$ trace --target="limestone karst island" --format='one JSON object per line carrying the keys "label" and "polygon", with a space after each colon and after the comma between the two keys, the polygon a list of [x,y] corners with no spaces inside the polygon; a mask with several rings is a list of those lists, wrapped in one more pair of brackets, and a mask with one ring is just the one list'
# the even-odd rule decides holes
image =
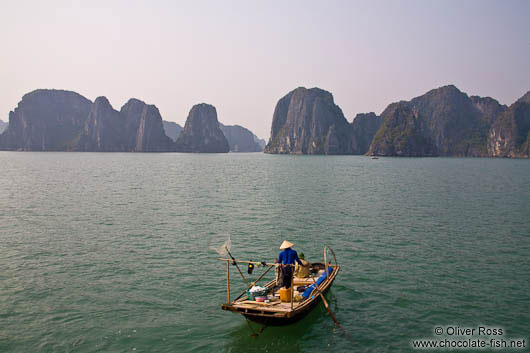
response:
{"label": "limestone karst island", "polygon": [[[374,113],[360,113],[349,123],[330,92],[317,88],[296,88],[280,99],[276,105],[272,119],[270,140],[264,148],[266,154],[307,154],[430,157],[439,156],[528,158],[530,154],[530,91],[508,106],[490,97],[469,96],[451,84],[430,91],[409,101],[392,102],[379,116]],[[219,123],[215,106],[203,103],[192,106],[183,128],[174,122],[163,121],[158,109],[137,99],[131,99],[117,112],[105,97],[99,97],[93,102],[72,91],[38,89],[25,95],[14,110],[9,113],[9,123],[1,123],[4,131],[0,136],[0,149],[19,151],[87,151],[110,152],[195,152],[199,153],[262,152],[264,142],[249,130],[239,126],[226,126]]]}

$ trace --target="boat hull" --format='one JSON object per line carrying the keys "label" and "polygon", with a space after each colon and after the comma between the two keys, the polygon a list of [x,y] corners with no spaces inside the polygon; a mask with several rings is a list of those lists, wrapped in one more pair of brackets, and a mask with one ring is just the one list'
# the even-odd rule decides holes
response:
{"label": "boat hull", "polygon": [[[297,314],[290,317],[281,318],[277,317],[266,317],[255,315],[243,314],[246,318],[252,321],[269,326],[280,326],[289,325],[294,323],[302,319],[308,315],[320,302],[321,304],[321,299],[318,294],[318,298],[316,298],[308,305],[307,309],[302,311]],[[328,288],[323,293],[326,294],[330,287],[326,287]]]}

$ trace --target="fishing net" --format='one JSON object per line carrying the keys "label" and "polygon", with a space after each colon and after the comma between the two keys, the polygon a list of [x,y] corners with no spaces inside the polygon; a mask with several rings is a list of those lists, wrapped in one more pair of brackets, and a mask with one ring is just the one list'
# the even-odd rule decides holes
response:
{"label": "fishing net", "polygon": [[229,233],[227,239],[222,245],[218,246],[210,246],[210,250],[214,251],[219,255],[223,257],[225,257],[228,255],[227,250],[230,251],[231,247],[231,238]]}

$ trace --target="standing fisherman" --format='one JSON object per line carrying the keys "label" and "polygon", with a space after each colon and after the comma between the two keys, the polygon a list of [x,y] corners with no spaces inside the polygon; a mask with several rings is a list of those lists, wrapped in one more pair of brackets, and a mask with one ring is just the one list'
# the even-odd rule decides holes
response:
{"label": "standing fisherman", "polygon": [[[294,244],[286,240],[284,240],[280,247],[281,252],[278,257],[277,262],[281,264],[282,278],[283,286],[289,289],[291,286],[291,282],[293,274],[293,266],[290,265],[295,265],[295,260],[299,265],[303,265],[299,258],[297,252],[291,248]],[[283,266],[288,264],[289,266]]]}

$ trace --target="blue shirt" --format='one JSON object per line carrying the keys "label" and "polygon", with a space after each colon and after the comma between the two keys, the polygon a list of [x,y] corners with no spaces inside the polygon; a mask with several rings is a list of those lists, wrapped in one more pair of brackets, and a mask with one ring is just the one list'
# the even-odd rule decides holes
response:
{"label": "blue shirt", "polygon": [[288,248],[279,253],[278,262],[285,265],[286,264],[294,264],[295,261],[302,265],[302,263],[300,260],[296,251],[290,248]]}

